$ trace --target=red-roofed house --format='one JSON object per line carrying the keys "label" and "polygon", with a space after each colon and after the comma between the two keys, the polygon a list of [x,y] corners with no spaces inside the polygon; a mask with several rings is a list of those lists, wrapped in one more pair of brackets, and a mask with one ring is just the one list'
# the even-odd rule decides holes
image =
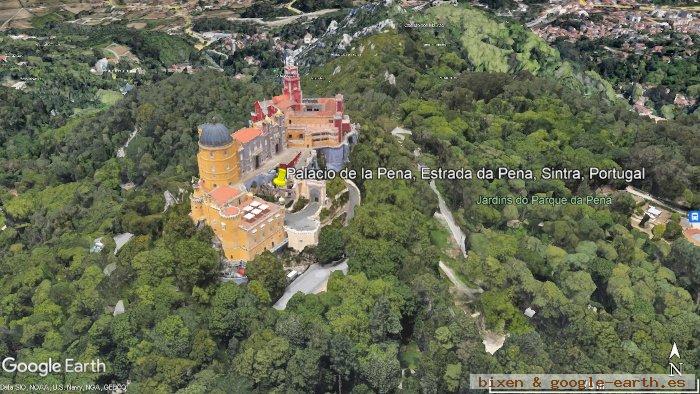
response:
{"label": "red-roofed house", "polygon": [[248,143],[262,134],[261,128],[255,127],[250,127],[248,128],[244,128],[237,131],[233,134],[233,138],[237,140],[242,144]]}
{"label": "red-roofed house", "polygon": [[244,128],[233,133],[232,137],[240,144],[239,153],[239,163],[241,175],[259,168],[264,163],[287,148],[285,136],[285,131],[280,119],[276,118],[268,118],[258,123],[253,127]]}
{"label": "red-roofed house", "polygon": [[244,191],[240,187],[225,185],[216,188],[210,191],[209,194],[212,200],[219,206],[224,206],[237,200],[239,204],[241,200],[236,198],[240,197]]}

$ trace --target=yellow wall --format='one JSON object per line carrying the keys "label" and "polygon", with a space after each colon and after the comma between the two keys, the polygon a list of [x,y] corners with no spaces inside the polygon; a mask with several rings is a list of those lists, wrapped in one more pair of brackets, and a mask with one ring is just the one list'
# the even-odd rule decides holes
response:
{"label": "yellow wall", "polygon": [[[275,213],[280,215],[278,219],[272,216],[272,222],[268,222],[268,218],[255,227],[259,230],[254,233],[251,232],[247,233],[248,237],[246,245],[249,250],[255,250],[260,247],[270,249],[279,246],[279,243],[275,237],[276,235],[283,234],[282,230],[284,223],[284,213],[281,211]],[[279,241],[284,240],[283,236]],[[263,228],[260,224],[264,224]]]}
{"label": "yellow wall", "polygon": [[287,125],[306,124],[328,124],[332,125],[333,120],[335,116],[324,116],[313,112],[309,112],[305,115],[287,114]]}
{"label": "yellow wall", "polygon": [[192,220],[196,223],[201,220],[205,219],[204,210],[204,206],[202,194],[203,194],[201,190],[196,188],[193,194],[190,199],[191,203],[191,214]]}
{"label": "yellow wall", "polygon": [[202,181],[202,188],[207,192],[212,190],[218,186],[238,183],[240,179],[239,158],[239,143],[235,142],[226,146],[213,148],[200,145],[197,157],[200,178]]}
{"label": "yellow wall", "polygon": [[236,222],[236,231],[226,231],[221,229],[221,234],[217,233],[222,242],[222,247],[227,258],[235,260],[251,261],[257,255],[267,250],[271,250],[276,248],[285,240],[286,236],[283,228],[284,218],[284,214],[280,212],[280,218],[274,218],[272,223],[265,221],[265,227],[256,226],[257,230],[255,233],[240,228]]}
{"label": "yellow wall", "polygon": [[285,240],[286,236],[284,229],[284,210],[279,211],[279,218],[274,218],[271,223],[264,220],[265,227],[255,226],[258,230],[254,233],[241,228],[242,214],[232,217],[222,217],[220,212],[212,203],[208,195],[210,191],[219,186],[238,183],[240,179],[239,158],[239,143],[235,141],[231,144],[221,147],[208,147],[200,145],[197,158],[201,183],[199,187],[195,189],[191,199],[191,216],[195,222],[203,220],[211,227],[220,241],[226,258],[233,260],[249,261],[264,251],[276,248]]}
{"label": "yellow wall", "polygon": [[[286,133],[287,139],[287,146],[293,148],[310,148],[333,147],[339,145],[337,134],[328,133],[324,130],[313,129],[312,131],[309,131],[303,126],[298,125],[292,128],[288,128]],[[334,130],[331,125],[329,130]]]}
{"label": "yellow wall", "polygon": [[[286,239],[286,234],[283,228],[284,222],[284,210],[275,213],[281,215],[277,218],[273,218],[273,222],[264,221],[265,227],[256,226],[257,230],[255,233],[241,228],[242,215],[228,218],[221,216],[219,210],[211,205],[202,192],[196,190],[191,199],[192,213],[192,218],[195,222],[203,219],[213,230],[217,237],[221,242],[225,257],[232,260],[252,261],[256,255],[266,250],[276,249]],[[198,198],[202,198],[202,202],[198,203]]]}

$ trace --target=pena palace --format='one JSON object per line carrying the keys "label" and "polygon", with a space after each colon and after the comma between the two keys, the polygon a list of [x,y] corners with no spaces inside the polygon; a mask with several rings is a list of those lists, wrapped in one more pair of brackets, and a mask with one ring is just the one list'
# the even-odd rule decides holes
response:
{"label": "pena palace", "polygon": [[191,198],[191,218],[197,223],[204,221],[212,228],[220,242],[226,259],[237,261],[249,261],[265,250],[275,250],[287,243],[287,235],[285,229],[285,207],[265,201],[247,191],[243,183],[244,178],[288,149],[307,150],[323,150],[325,154],[346,156],[349,144],[356,139],[356,129],[344,111],[344,102],[341,94],[326,98],[305,98],[302,91],[299,70],[291,61],[287,61],[284,68],[282,94],[254,103],[249,127],[232,132],[222,123],[199,125],[199,150],[197,156],[199,178],[193,184],[194,192]]}

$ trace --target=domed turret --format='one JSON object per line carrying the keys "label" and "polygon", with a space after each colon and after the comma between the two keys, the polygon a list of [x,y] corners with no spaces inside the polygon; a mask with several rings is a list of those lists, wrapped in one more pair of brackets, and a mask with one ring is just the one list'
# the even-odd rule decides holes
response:
{"label": "domed turret", "polygon": [[208,192],[217,187],[223,185],[229,185],[237,183],[240,178],[239,153],[239,143],[234,139],[226,126],[220,123],[215,124],[204,124],[199,126],[199,150],[197,157],[200,179],[201,180],[200,187],[204,192]]}
{"label": "domed turret", "polygon": [[219,147],[231,144],[233,140],[229,131],[226,126],[220,123],[212,124],[207,123],[200,126],[199,144],[206,147]]}

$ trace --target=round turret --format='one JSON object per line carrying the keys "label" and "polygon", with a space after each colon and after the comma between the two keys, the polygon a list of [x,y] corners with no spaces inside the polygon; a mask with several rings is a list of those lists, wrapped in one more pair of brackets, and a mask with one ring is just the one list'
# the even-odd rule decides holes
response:
{"label": "round turret", "polygon": [[215,124],[204,124],[200,126],[199,144],[206,147],[219,147],[228,145],[233,142],[232,136],[226,126],[220,123]]}
{"label": "round turret", "polygon": [[215,124],[204,124],[199,127],[199,151],[197,154],[197,159],[201,183],[199,185],[203,192],[208,192],[219,186],[236,184],[240,179],[239,150],[239,145],[238,141],[234,140],[227,127],[220,123]]}

